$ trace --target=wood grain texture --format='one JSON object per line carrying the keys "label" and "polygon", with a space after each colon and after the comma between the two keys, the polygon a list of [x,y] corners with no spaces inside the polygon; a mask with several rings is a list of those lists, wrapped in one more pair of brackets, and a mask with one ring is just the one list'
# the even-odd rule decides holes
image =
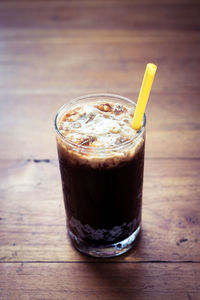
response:
{"label": "wood grain texture", "polygon": [[154,86],[154,91],[165,93],[169,91],[173,94],[177,92],[199,91],[199,84],[200,75],[198,66],[200,41],[198,32],[200,25],[198,14],[198,1],[187,2],[178,0],[175,4],[171,1],[150,1],[122,1],[58,1],[54,2],[40,1],[29,1],[7,2],[3,1],[0,5],[0,20],[1,56],[2,60],[0,89],[0,93],[21,92],[55,92],[60,93],[78,90],[82,93],[94,91],[112,91],[121,93],[129,91],[138,93],[146,61],[154,61],[159,67],[159,75]]}
{"label": "wood grain texture", "polygon": [[167,28],[171,29],[190,30],[198,30],[200,23],[198,16],[198,10],[199,6],[197,1],[188,2],[179,0],[174,2],[170,1],[137,1],[133,1],[66,1],[50,1],[47,6],[47,1],[22,1],[7,3],[4,0],[1,6],[1,12],[0,16],[1,22],[1,26],[8,28],[14,26],[21,28],[27,27],[36,28],[47,28],[45,29],[58,28],[83,29],[92,28],[96,30],[100,28],[113,29],[119,29],[123,28],[128,30],[136,28],[142,30],[155,29],[160,31]]}
{"label": "wood grain texture", "polygon": [[199,285],[200,270],[199,265],[189,264],[158,264],[112,263],[101,263],[55,264],[30,264],[26,264],[0,264],[0,284],[3,288],[1,296],[1,300],[12,299],[67,299],[71,300],[78,299],[88,299],[92,300],[101,299],[119,300],[123,299],[132,300],[148,299],[173,300],[198,300],[200,295],[200,283]]}
{"label": "wood grain texture", "polygon": [[[199,0],[103,0],[71,1],[57,0],[9,0],[0,2],[0,153],[0,299],[6,300],[49,299],[86,299],[115,300],[149,299],[200,300],[199,278],[200,274],[200,207],[199,202],[200,150],[200,35]],[[73,249],[66,234],[65,218],[53,125],[54,116],[58,108],[70,99],[84,94],[103,92],[120,94],[136,101],[145,67],[147,62],[153,62],[159,66],[147,110],[147,138],[145,167],[142,233],[134,248],[127,254],[116,258],[99,260],[87,257]]]}
{"label": "wood grain texture", "polygon": [[[0,190],[2,198],[0,212],[1,216],[0,225],[1,240],[0,259],[4,261],[85,261],[90,259],[80,254],[72,248],[66,233],[64,206],[61,192],[59,171],[56,161],[9,161],[1,162],[1,181]],[[173,160],[146,160],[144,184],[143,219],[143,230],[139,241],[133,251],[126,255],[116,259],[120,261],[200,261],[200,256],[200,216],[199,196],[200,190],[198,185],[200,164],[199,160],[177,160],[175,164]]]}
{"label": "wood grain texture", "polygon": [[35,92],[60,93],[80,90],[80,93],[87,93],[93,91],[111,91],[123,93],[125,92],[138,93],[140,86],[146,62],[152,61],[159,66],[158,71],[159,76],[155,80],[153,91],[165,93],[171,92],[173,95],[177,92],[199,92],[199,86],[200,72],[198,67],[200,43],[198,32],[186,33],[177,31],[173,32],[169,31],[159,32],[153,31],[142,33],[138,30],[133,31],[121,30],[120,31],[106,30],[95,31],[89,29],[84,31],[76,30],[51,30],[46,34],[46,30],[26,29],[18,30],[14,27],[13,29],[0,31],[0,36],[2,41],[1,50],[1,55],[2,62],[0,87],[2,93],[9,93],[13,91],[19,92],[30,91]]}

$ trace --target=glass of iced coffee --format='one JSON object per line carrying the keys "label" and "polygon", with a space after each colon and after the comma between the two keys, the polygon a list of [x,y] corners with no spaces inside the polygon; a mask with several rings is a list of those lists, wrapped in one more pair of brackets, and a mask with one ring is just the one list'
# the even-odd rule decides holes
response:
{"label": "glass of iced coffee", "polygon": [[55,119],[56,136],[65,207],[66,211],[68,232],[71,240],[76,249],[86,254],[97,257],[109,257],[119,255],[127,251],[133,246],[141,227],[141,219],[142,197],[146,118],[144,114],[142,126],[137,132],[131,126],[136,104],[129,99],[121,96],[108,94],[95,94],[77,98],[64,105],[58,112]]}

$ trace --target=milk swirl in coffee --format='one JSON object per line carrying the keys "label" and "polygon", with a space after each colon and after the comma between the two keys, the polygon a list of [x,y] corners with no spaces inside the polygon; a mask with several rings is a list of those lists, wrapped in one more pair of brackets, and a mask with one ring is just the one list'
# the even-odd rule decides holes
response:
{"label": "milk swirl in coffee", "polygon": [[[111,167],[134,156],[144,142],[143,137],[136,138],[134,145],[129,145],[133,138],[137,134],[135,130],[131,128],[131,124],[134,112],[133,108],[129,108],[118,103],[106,102],[99,102],[95,103],[87,103],[81,106],[76,106],[65,113],[58,121],[58,128],[62,136],[67,139],[71,146],[67,145],[61,141],[58,141],[62,149],[68,154],[68,158],[75,162],[89,164],[93,167],[101,166],[101,164]],[[72,148],[73,143],[81,148],[77,151],[72,153],[70,148]],[[127,144],[127,148],[120,147]],[[94,151],[97,150],[99,149],[98,153]]]}

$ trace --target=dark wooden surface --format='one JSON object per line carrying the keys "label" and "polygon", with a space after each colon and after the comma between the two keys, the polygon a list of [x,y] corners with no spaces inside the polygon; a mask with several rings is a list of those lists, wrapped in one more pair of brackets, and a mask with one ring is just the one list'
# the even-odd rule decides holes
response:
{"label": "dark wooden surface", "polygon": [[[200,168],[200,1],[181,0],[145,0],[49,1],[45,0],[29,1],[5,0],[0,2],[0,129],[1,136],[0,156],[0,299],[112,299],[163,299],[200,300],[200,190],[199,186]],[[95,92],[107,92],[119,94],[137,100],[145,66],[149,61],[159,65],[147,110],[147,140],[144,182],[143,217],[143,228],[141,236],[134,248],[128,254],[115,258],[98,260],[82,255],[73,249],[66,234],[65,217],[57,159],[53,122],[54,115],[59,107],[73,97]]]}

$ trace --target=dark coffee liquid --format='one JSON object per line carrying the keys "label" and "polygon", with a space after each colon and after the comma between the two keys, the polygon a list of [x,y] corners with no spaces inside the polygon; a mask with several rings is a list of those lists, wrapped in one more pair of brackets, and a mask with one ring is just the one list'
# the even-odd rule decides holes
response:
{"label": "dark coffee liquid", "polygon": [[128,161],[120,163],[116,166],[111,168],[92,168],[91,166],[78,163],[72,163],[60,145],[58,143],[58,151],[65,206],[67,215],[68,228],[78,239],[87,244],[92,245],[104,245],[118,242],[128,237],[140,226],[141,217],[143,176],[144,156],[144,142],[136,155]]}

